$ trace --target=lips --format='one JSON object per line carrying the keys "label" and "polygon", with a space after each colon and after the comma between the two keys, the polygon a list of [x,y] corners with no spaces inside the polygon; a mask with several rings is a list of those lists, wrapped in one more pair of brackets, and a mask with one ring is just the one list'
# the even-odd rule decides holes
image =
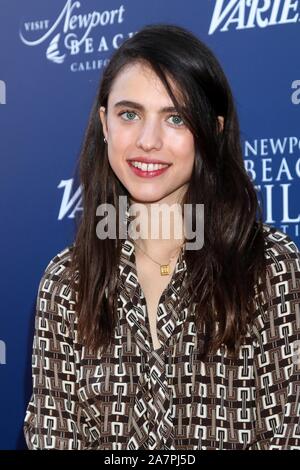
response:
{"label": "lips", "polygon": [[135,167],[132,163],[138,160],[130,160],[132,161],[128,161],[129,166],[135,175],[145,178],[150,178],[158,176],[168,170],[171,165],[164,166],[163,168],[154,170],[142,170],[141,168]]}
{"label": "lips", "polygon": [[154,159],[150,157],[145,157],[139,156],[141,157],[137,157],[133,158],[127,160],[130,162],[139,162],[149,164],[158,164],[171,165],[171,163],[161,160]]}

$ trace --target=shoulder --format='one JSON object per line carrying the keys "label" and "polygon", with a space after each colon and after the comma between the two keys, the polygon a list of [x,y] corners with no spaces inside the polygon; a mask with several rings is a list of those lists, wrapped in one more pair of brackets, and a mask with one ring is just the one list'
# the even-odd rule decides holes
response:
{"label": "shoulder", "polygon": [[265,243],[266,277],[266,283],[259,284],[258,311],[256,326],[259,330],[272,327],[273,335],[275,326],[285,325],[290,324],[292,331],[292,326],[295,322],[296,313],[299,308],[300,300],[300,253],[298,247],[293,239],[288,235],[276,227],[267,224],[263,224],[264,237]]}
{"label": "shoulder", "polygon": [[38,297],[41,298],[56,300],[62,299],[64,304],[66,303],[75,301],[74,293],[71,287],[71,275],[70,268],[74,246],[73,244],[66,247],[53,256],[48,262],[45,268],[39,284]]}
{"label": "shoulder", "polygon": [[36,317],[35,321],[37,337],[42,337],[55,335],[56,340],[58,339],[70,342],[72,345],[76,339],[76,324],[77,320],[76,313],[76,309],[77,293],[73,286],[70,268],[74,246],[73,244],[64,248],[49,260],[45,268],[39,283],[36,304]]}
{"label": "shoulder", "polygon": [[272,255],[279,255],[284,253],[289,254],[287,253],[295,254],[299,256],[299,249],[295,242],[289,235],[277,228],[273,226],[264,223],[263,228],[265,240],[265,245],[266,253],[267,257]]}
{"label": "shoulder", "polygon": [[[298,247],[293,239],[287,234],[275,227],[267,224],[263,224],[265,248],[265,253],[267,281],[270,292],[271,291],[270,286],[279,283],[286,282],[292,276],[300,277],[300,253]],[[297,284],[298,289],[300,289],[299,280]]]}
{"label": "shoulder", "polygon": [[46,273],[50,275],[59,272],[64,271],[70,266],[70,262],[71,262],[74,245],[70,245],[64,248],[56,254],[49,260],[47,266],[46,264],[45,273]]}
{"label": "shoulder", "polygon": [[[265,254],[267,273],[267,281],[272,285],[286,281],[292,277],[300,277],[300,253],[298,247],[293,239],[287,234],[275,227],[267,224],[263,224],[265,247]],[[300,289],[299,282],[297,288]]]}

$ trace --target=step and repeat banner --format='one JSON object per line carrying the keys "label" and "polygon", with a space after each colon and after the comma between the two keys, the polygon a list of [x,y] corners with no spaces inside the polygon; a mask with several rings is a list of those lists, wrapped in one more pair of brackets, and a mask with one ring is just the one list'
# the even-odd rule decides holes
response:
{"label": "step and repeat banner", "polygon": [[245,166],[261,195],[264,207],[264,221],[286,232],[300,247],[300,1],[289,0],[158,0],[0,0],[0,78],[1,234],[0,403],[0,449],[24,449],[23,422],[26,406],[31,394],[31,357],[36,296],[39,281],[49,260],[73,241],[76,213],[82,210],[80,189],[75,180],[75,168],[92,104],[101,75],[111,55],[125,40],[147,24],[161,22],[178,24],[191,30],[213,50],[221,63],[232,87],[240,120]]}

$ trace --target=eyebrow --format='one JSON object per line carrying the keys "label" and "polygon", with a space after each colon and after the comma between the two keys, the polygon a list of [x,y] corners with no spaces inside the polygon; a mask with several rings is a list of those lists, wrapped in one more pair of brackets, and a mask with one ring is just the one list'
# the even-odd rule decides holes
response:
{"label": "eyebrow", "polygon": [[[116,108],[124,106],[126,106],[142,111],[146,110],[145,109],[143,105],[137,102],[132,101],[128,100],[122,100],[117,102],[116,102],[113,107]],[[169,106],[167,107],[163,107],[159,109],[159,112],[160,114],[170,112],[177,112],[177,109],[173,106]]]}

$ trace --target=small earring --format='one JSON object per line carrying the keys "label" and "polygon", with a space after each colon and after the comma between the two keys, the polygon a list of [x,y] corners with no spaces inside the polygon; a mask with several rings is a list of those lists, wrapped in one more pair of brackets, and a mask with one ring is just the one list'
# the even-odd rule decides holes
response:
{"label": "small earring", "polygon": [[107,141],[105,137],[104,138],[104,142],[107,143]]}

